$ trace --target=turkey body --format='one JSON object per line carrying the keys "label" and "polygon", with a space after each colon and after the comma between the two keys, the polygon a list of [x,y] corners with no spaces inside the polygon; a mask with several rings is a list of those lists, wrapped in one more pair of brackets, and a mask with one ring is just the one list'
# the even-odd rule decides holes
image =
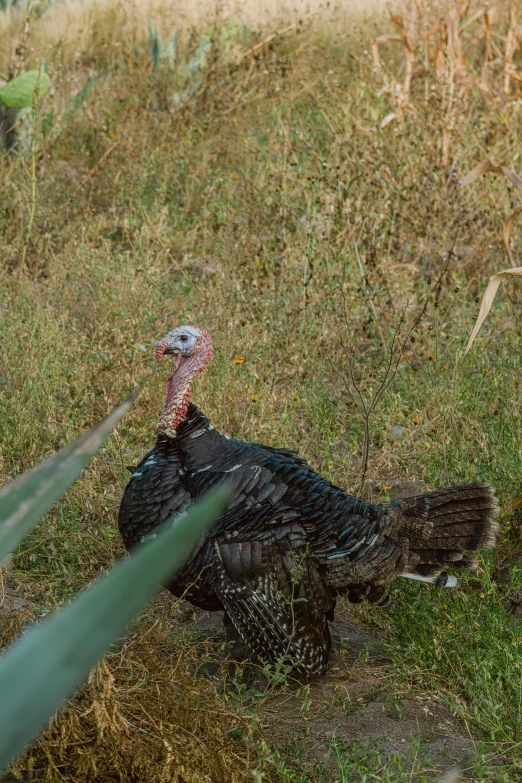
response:
{"label": "turkey body", "polygon": [[491,487],[486,484],[460,485],[396,503],[377,505],[358,500],[318,475],[295,452],[232,439],[217,431],[195,405],[190,404],[185,420],[178,425],[175,438],[160,434],[154,447],[137,466],[124,492],[119,515],[119,530],[129,551],[155,534],[169,518],[182,516],[193,501],[213,487],[227,484],[231,498],[209,536],[202,541],[186,565],[167,586],[171,592],[206,610],[224,609],[238,632],[254,653],[271,662],[286,655],[301,670],[313,675],[325,672],[330,648],[328,621],[332,619],[336,595],[345,593],[353,600],[369,599],[376,603],[385,598],[385,587],[397,576],[413,572],[423,577],[440,573],[445,565],[470,567],[474,561],[465,553],[491,545],[494,541],[496,501]]}

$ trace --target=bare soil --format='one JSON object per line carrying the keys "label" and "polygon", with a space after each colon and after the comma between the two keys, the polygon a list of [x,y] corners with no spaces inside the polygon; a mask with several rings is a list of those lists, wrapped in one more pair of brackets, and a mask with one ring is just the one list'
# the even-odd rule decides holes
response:
{"label": "bare soil", "polygon": [[[354,741],[365,742],[375,738],[387,758],[394,752],[406,755],[411,753],[409,738],[421,740],[436,769],[445,770],[474,752],[474,745],[464,725],[452,715],[448,707],[437,694],[411,693],[393,694],[384,684],[389,665],[377,640],[350,620],[349,607],[343,606],[331,627],[334,644],[329,670],[324,677],[311,684],[309,698],[311,706],[308,712],[302,711],[302,697],[286,695],[269,700],[263,708],[263,720],[266,738],[275,744],[286,741],[289,733],[298,736],[304,750],[305,759],[324,759],[326,763],[331,755],[330,742],[334,733],[349,743]],[[361,662],[361,655],[367,650],[367,661]]]}
{"label": "bare soil", "polygon": [[[423,749],[431,760],[433,769],[444,771],[475,753],[473,741],[465,725],[453,715],[441,696],[436,693],[393,692],[387,684],[390,665],[383,643],[367,629],[353,622],[348,604],[340,603],[331,627],[333,646],[329,669],[326,675],[315,679],[306,685],[302,683],[288,684],[282,689],[268,687],[265,679],[257,677],[249,682],[256,692],[265,688],[268,696],[256,700],[264,735],[267,741],[287,759],[289,746],[300,747],[300,763],[325,765],[326,770],[334,763],[331,738],[335,735],[345,742],[376,743],[385,758],[394,753],[413,757],[412,740],[422,743]],[[194,610],[197,616],[196,627],[200,633],[215,641],[226,641],[221,612],[210,613]],[[218,662],[207,668],[208,676],[221,677],[222,669]]]}

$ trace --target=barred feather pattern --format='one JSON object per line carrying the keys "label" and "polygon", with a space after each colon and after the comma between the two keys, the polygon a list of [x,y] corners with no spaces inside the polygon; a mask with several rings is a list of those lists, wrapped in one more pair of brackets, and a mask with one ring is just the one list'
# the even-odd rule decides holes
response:
{"label": "barred feather pattern", "polygon": [[220,545],[215,541],[216,558],[213,586],[230,619],[245,642],[263,659],[270,661],[282,658],[292,661],[294,668],[312,674],[325,673],[330,647],[330,637],[327,618],[332,616],[334,600],[317,573],[313,560],[293,546],[267,545],[261,542]]}
{"label": "barred feather pattern", "polygon": [[226,484],[230,492],[230,501],[209,536],[200,542],[191,559],[166,587],[174,593],[207,610],[225,609],[236,629],[255,655],[271,662],[286,655],[298,669],[312,675],[325,672],[330,646],[328,621],[333,615],[336,594],[345,594],[353,603],[367,600],[380,606],[388,602],[387,586],[400,575],[438,576],[449,566],[470,569],[476,565],[472,552],[495,545],[497,505],[493,490],[488,484],[467,484],[439,490],[390,504],[372,504],[356,499],[315,473],[296,452],[232,439],[216,431],[195,405],[190,404],[187,418],[178,426],[175,439],[160,433],[155,446],[137,466],[125,490],[120,509],[119,528],[129,551],[156,534],[161,525],[174,524],[185,513],[191,502],[213,487]]}

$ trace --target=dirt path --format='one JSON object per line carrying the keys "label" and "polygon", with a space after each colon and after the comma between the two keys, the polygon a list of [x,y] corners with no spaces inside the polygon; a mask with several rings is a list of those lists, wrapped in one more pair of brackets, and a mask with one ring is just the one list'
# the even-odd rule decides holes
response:
{"label": "dirt path", "polygon": [[[447,706],[434,694],[395,693],[386,686],[385,677],[388,665],[383,657],[376,640],[350,620],[348,607],[342,607],[332,627],[334,647],[329,670],[326,676],[311,684],[308,697],[308,708],[303,710],[303,694],[275,696],[264,705],[262,711],[264,729],[267,740],[278,745],[287,743],[290,734],[302,744],[304,761],[323,760],[327,765],[332,758],[332,738],[335,734],[345,743],[375,741],[385,758],[394,753],[409,756],[413,754],[412,745],[419,741],[436,769],[446,770],[474,752],[473,743],[464,725],[452,715]],[[368,659],[362,663],[363,654],[368,649]]]}
{"label": "dirt path", "polygon": [[[300,768],[322,770],[322,780],[330,782],[339,779],[335,762],[336,744],[341,750],[355,743],[377,748],[383,760],[395,753],[407,757],[413,763],[416,752],[430,758],[432,770],[445,771],[474,753],[474,744],[464,724],[452,715],[448,707],[436,693],[395,693],[386,682],[390,664],[379,641],[352,621],[349,605],[340,604],[335,622],[331,624],[333,647],[328,673],[307,685],[299,684],[270,689],[265,681],[254,684],[251,706],[258,711],[266,740],[290,763],[298,755]],[[197,611],[196,630],[214,640],[224,640],[221,612],[210,614]],[[219,664],[215,664],[215,670],[208,672],[213,677],[221,677]]]}

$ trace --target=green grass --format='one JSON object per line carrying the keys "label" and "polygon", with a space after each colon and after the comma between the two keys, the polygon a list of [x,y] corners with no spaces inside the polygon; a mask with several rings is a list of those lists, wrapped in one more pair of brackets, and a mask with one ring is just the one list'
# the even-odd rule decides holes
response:
{"label": "green grass", "polygon": [[299,756],[293,759],[289,767],[278,752],[265,759],[269,766],[275,768],[282,783],[325,783],[330,780],[339,783],[367,783],[367,781],[382,781],[382,783],[405,783],[415,779],[419,783],[429,783],[433,778],[433,770],[421,744],[412,740],[410,744],[413,751],[413,761],[398,753],[384,754],[378,741],[360,742],[348,742],[334,733],[331,740],[328,762],[322,761],[311,766],[307,764],[307,771]]}
{"label": "green grass", "polygon": [[[406,306],[406,329],[423,313],[403,349],[396,376],[371,419],[369,479],[422,478],[434,487],[457,481],[490,480],[504,503],[519,493],[521,481],[519,292],[508,284],[469,357],[460,358],[478,308],[476,301],[489,274],[506,266],[501,239],[502,222],[517,205],[505,181],[492,177],[459,191],[440,164],[441,92],[429,74],[429,100],[424,102],[424,79],[414,81],[413,107],[402,123],[380,128],[381,120],[394,106],[362,59],[367,38],[321,25],[273,42],[249,73],[249,63],[215,70],[189,110],[171,114],[166,99],[170,86],[168,68],[153,69],[149,58],[135,59],[123,32],[117,54],[102,18],[84,35],[85,61],[77,61],[40,34],[34,58],[47,56],[55,94],[43,108],[60,112],[93,71],[104,74],[57,140],[38,146],[35,224],[27,242],[31,202],[30,157],[0,158],[0,480],[26,469],[98,419],[139,382],[146,382],[140,400],[87,472],[17,552],[13,577],[42,612],[69,597],[124,553],[114,522],[128,470],[152,443],[166,376],[152,358],[155,341],[180,322],[192,322],[210,329],[217,352],[210,367],[196,384],[193,397],[217,426],[233,436],[299,449],[317,470],[353,492],[360,483],[363,422],[331,365],[346,375],[350,354],[364,394],[371,398],[383,376],[383,363],[399,317]],[[391,609],[354,614],[386,639],[392,659],[384,666],[390,699],[401,688],[441,694],[467,723],[478,744],[476,780],[516,779],[522,761],[521,630],[503,609],[487,558],[455,594],[402,583],[394,589]],[[248,743],[235,743],[237,781],[264,772],[274,781],[321,780],[301,757],[298,739],[283,748],[265,747],[255,717],[264,697],[248,690],[233,703],[191,679],[191,655],[212,655],[199,633],[171,631],[169,603],[143,619],[161,623],[152,635],[157,646],[183,661],[179,686],[191,733],[198,735],[200,713],[189,705],[210,702],[249,720]],[[470,89],[452,140],[459,178],[487,155],[518,170],[521,116],[516,98],[498,105]],[[385,759],[378,748],[357,746],[333,735],[325,780],[426,780],[435,776],[423,756]],[[119,708],[125,711],[131,671],[152,667],[144,681],[154,683],[153,658],[130,650],[114,667]],[[217,718],[204,724],[220,764],[229,726]],[[202,778],[209,760],[188,753],[177,760]],[[231,779],[226,760],[213,773],[217,782]],[[520,561],[513,563],[513,585],[521,584]],[[341,290],[344,294],[351,336],[346,333]],[[515,234],[512,239],[515,257],[521,246]],[[18,270],[26,243],[26,267]],[[155,733],[142,714],[144,730]]]}
{"label": "green grass", "polygon": [[[517,622],[506,617],[497,587],[490,581],[488,569],[484,569],[480,578],[468,579],[468,586],[448,596],[438,590],[428,603],[424,595],[414,588],[401,589],[391,613],[395,633],[392,653],[396,672],[402,677],[411,677],[413,681],[437,683],[438,687],[453,703],[456,713],[471,721],[487,736],[500,745],[508,746],[522,740],[522,636]],[[522,575],[518,568],[518,582]]]}

